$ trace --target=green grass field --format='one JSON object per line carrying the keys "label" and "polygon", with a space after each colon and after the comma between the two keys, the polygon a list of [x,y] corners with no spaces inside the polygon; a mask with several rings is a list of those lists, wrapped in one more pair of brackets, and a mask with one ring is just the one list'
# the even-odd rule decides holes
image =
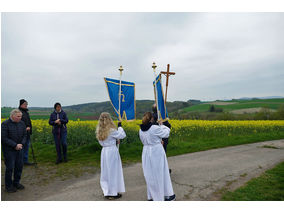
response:
{"label": "green grass field", "polygon": [[[217,108],[221,108],[226,112],[228,112],[234,110],[245,109],[263,107],[268,108],[276,110],[283,104],[284,104],[284,99],[268,99],[260,100],[262,99],[259,99],[255,100],[243,100],[229,101],[225,101],[229,103],[232,102],[236,102],[235,104],[225,105],[213,105]],[[204,112],[208,111],[210,107],[213,104],[211,102],[207,103],[191,106],[183,109],[184,112]]]}
{"label": "green grass field", "polygon": [[243,186],[233,192],[228,191],[223,194],[222,200],[227,201],[283,201],[284,199],[284,161],[272,169],[265,172],[264,174],[257,178],[252,179]]}

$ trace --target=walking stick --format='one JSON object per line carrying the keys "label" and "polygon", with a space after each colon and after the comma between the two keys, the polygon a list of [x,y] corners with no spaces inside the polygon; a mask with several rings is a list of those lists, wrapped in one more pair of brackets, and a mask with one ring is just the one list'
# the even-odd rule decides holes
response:
{"label": "walking stick", "polygon": [[32,152],[33,159],[35,167],[36,168],[37,168],[37,164],[35,156],[34,151],[31,140],[30,143],[30,144]]}

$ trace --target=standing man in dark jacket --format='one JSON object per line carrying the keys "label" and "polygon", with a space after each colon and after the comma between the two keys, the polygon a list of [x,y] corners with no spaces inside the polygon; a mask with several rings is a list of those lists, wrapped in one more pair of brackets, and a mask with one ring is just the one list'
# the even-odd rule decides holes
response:
{"label": "standing man in dark jacket", "polygon": [[28,112],[28,107],[27,109],[28,103],[25,99],[22,99],[20,100],[19,109],[22,113],[22,120],[25,124],[26,125],[27,137],[26,142],[23,148],[23,159],[24,165],[32,165],[35,163],[30,163],[28,160],[29,151],[30,141],[30,136],[32,133],[32,125],[29,113]]}
{"label": "standing man in dark jacket", "polygon": [[55,103],[54,107],[55,111],[51,113],[49,121],[49,124],[53,126],[52,131],[54,137],[57,154],[57,157],[56,164],[60,164],[58,163],[62,162],[61,147],[62,145],[63,152],[64,162],[67,162],[67,141],[66,143],[67,135],[67,128],[66,124],[68,123],[68,119],[66,114],[61,108],[61,104],[59,103]]}
{"label": "standing man in dark jacket", "polygon": [[[152,120],[152,124],[157,125],[159,125],[157,119],[158,121],[157,108],[156,104],[153,104],[152,109],[152,113],[153,111],[152,116],[153,114]],[[166,154],[167,152],[167,147],[169,138],[162,138],[162,142],[165,152]],[[169,120],[167,120],[163,122],[163,126],[164,125],[171,129],[171,124],[167,121]],[[171,169],[169,169],[170,174],[171,173]]]}
{"label": "standing man in dark jacket", "polygon": [[[153,104],[152,108],[153,114],[152,113],[153,117],[152,123],[158,125],[158,120],[157,122],[158,118],[157,113],[157,108],[156,104]],[[163,144],[163,145],[165,152],[167,152],[168,138],[162,138]],[[163,122],[163,126],[164,125],[171,129],[171,125],[167,120]]]}
{"label": "standing man in dark jacket", "polygon": [[[25,123],[21,120],[22,116],[22,112],[18,109],[13,109],[10,114],[10,118],[1,124],[1,141],[3,154],[6,168],[5,175],[5,185],[6,191],[10,193],[15,192],[19,189],[20,190],[25,188],[20,182],[23,166],[23,146],[25,145],[27,134],[26,127]],[[14,179],[12,182],[12,176],[14,172]]]}

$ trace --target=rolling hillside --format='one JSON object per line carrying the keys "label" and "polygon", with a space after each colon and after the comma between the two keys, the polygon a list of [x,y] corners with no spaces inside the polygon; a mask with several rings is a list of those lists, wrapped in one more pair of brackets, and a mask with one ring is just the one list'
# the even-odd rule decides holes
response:
{"label": "rolling hillside", "polygon": [[210,107],[210,106],[214,105],[215,108],[222,108],[224,112],[229,112],[239,114],[241,111],[242,109],[243,113],[250,113],[251,110],[248,109],[256,109],[252,111],[254,112],[258,112],[261,108],[268,108],[272,111],[278,110],[277,109],[281,106],[279,105],[284,104],[284,99],[254,99],[250,100],[238,100],[224,101],[220,101],[208,102],[197,105],[187,107],[182,110],[182,112],[208,112]]}
{"label": "rolling hillside", "polygon": [[[255,115],[265,108],[266,109],[271,112],[275,112],[282,104],[284,107],[284,98],[280,98],[276,99],[238,99],[227,101],[223,101],[201,102],[197,100],[190,100],[186,102],[180,101],[168,102],[167,106],[169,117],[172,119],[193,119],[216,120],[221,120],[232,119],[236,120],[255,119],[264,119],[261,117],[256,117]],[[101,112],[109,112],[115,120],[116,117],[109,101],[105,102],[90,103],[68,106],[63,106],[63,108],[68,114],[69,119],[74,120],[80,119],[83,120],[97,120]],[[153,100],[136,100],[136,119],[141,119],[145,111],[151,111],[151,107],[154,102]],[[48,119],[50,114],[53,110],[53,108],[30,107],[30,114],[32,119]],[[9,107],[1,107],[1,117],[5,118],[9,117],[9,112],[13,109]],[[213,104],[216,111],[212,112],[208,111]],[[233,116],[228,117],[228,113]]]}
{"label": "rolling hillside", "polygon": [[[63,110],[68,113],[68,118],[74,120],[80,119],[83,120],[89,120],[98,119],[101,112],[109,112],[115,119],[116,117],[114,111],[109,101],[106,102],[90,103],[68,106],[62,106]],[[30,113],[32,119],[48,119],[50,114],[53,110],[53,108],[29,107]],[[151,111],[151,107],[154,102],[153,100],[136,100],[136,118],[141,119],[145,111]],[[167,103],[168,111],[169,112],[177,111],[186,107],[187,107],[193,104],[189,102],[177,101]],[[9,117],[9,113],[13,109],[9,107],[1,107],[1,118],[5,118]]]}

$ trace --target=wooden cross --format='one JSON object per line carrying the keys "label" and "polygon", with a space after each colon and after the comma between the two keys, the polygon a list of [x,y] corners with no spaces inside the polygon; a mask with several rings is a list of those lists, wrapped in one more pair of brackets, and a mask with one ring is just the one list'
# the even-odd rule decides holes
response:
{"label": "wooden cross", "polygon": [[168,64],[167,67],[167,71],[165,72],[166,71],[161,71],[160,73],[165,75],[166,77],[166,87],[165,100],[165,104],[167,100],[167,91],[169,79],[170,74],[171,75],[175,75],[175,72],[170,72],[170,64]]}

